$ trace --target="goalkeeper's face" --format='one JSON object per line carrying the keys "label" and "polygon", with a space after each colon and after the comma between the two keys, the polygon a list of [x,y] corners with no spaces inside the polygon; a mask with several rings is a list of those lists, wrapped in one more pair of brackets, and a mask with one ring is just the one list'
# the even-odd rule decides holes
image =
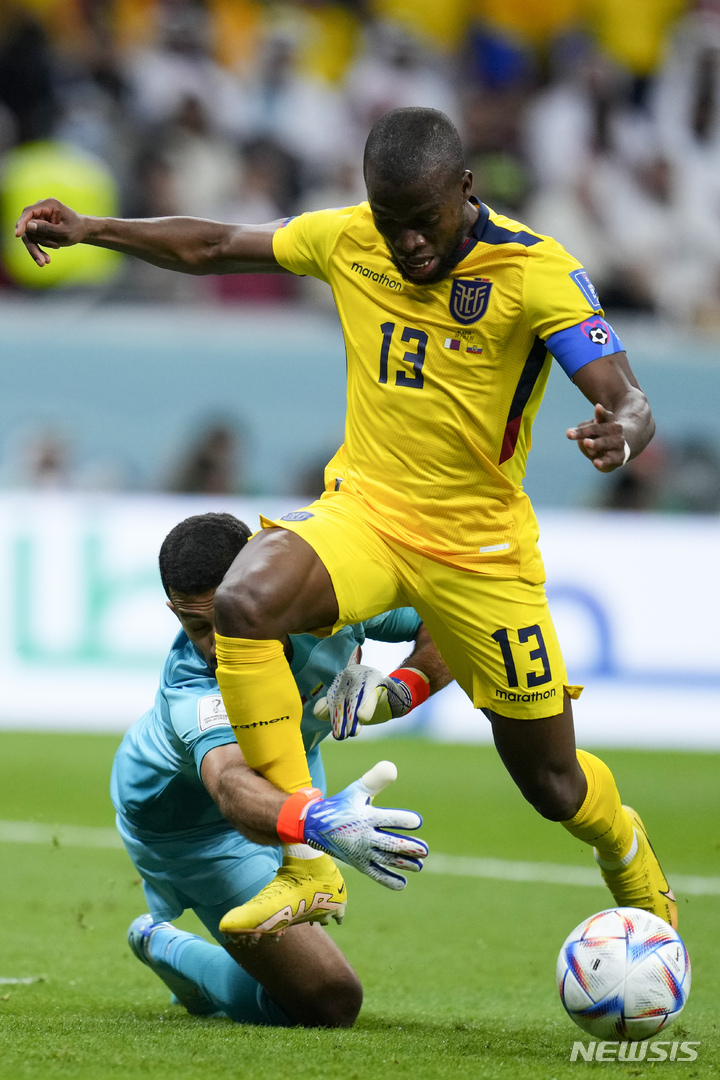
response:
{"label": "goalkeeper's face", "polygon": [[[214,603],[215,589],[211,589],[204,593],[195,595],[187,595],[170,588],[170,599],[166,604],[177,617],[190,641],[201,654],[210,670],[214,672],[217,666],[215,635]],[[293,651],[290,639],[286,636],[282,640],[286,657],[289,664],[292,659]]]}
{"label": "goalkeeper's face", "polygon": [[215,671],[217,664],[215,644],[214,600],[215,588],[199,595],[189,596],[171,589],[167,605],[177,616],[190,641],[202,655],[211,671]]}

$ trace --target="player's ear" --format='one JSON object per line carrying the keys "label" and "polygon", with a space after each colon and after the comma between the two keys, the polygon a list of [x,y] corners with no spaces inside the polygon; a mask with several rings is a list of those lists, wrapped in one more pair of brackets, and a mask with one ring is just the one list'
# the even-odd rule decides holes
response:
{"label": "player's ear", "polygon": [[473,175],[469,170],[465,170],[463,176],[461,184],[462,195],[467,199],[471,193],[473,184]]}
{"label": "player's ear", "polygon": [[179,619],[179,616],[175,607],[171,601],[167,599],[166,604],[166,605]]}

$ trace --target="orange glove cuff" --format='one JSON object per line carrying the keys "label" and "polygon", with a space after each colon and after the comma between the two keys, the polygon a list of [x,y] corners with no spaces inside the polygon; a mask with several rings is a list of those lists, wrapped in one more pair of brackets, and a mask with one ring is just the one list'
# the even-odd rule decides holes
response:
{"label": "orange glove cuff", "polygon": [[305,817],[310,805],[323,799],[322,791],[316,788],[303,788],[290,795],[283,805],[279,814],[276,828],[279,839],[285,844],[304,843],[304,827]]}
{"label": "orange glove cuff", "polygon": [[400,668],[391,672],[389,677],[398,679],[405,683],[410,690],[412,702],[411,708],[414,708],[423,702],[429,697],[430,691],[429,681],[424,676],[414,669],[408,668]]}

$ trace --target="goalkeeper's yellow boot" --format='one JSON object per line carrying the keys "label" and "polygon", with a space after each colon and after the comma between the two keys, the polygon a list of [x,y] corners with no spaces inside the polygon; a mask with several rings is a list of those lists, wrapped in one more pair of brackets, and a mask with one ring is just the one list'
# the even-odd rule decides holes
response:
{"label": "goalkeeper's yellow boot", "polygon": [[343,878],[330,856],[323,855],[312,859],[301,859],[286,855],[276,877],[250,901],[229,911],[220,921],[220,931],[233,941],[242,940],[248,935],[280,935],[288,926],[304,922],[318,922],[326,925],[330,917],[341,923],[345,913],[347,893]]}
{"label": "goalkeeper's yellow boot", "polygon": [[612,864],[602,860],[596,850],[595,857],[601,869],[601,873],[618,906],[639,908],[652,913],[677,929],[678,921],[677,902],[659,863],[640,817],[633,808],[626,806],[624,808],[632,820],[635,838],[632,847],[623,860]]}

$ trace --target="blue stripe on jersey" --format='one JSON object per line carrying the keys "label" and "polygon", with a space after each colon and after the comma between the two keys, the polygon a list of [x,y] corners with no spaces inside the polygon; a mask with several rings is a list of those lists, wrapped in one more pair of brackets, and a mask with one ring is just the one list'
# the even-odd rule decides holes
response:
{"label": "blue stripe on jersey", "polygon": [[592,316],[581,323],[552,334],[547,340],[546,346],[570,378],[581,368],[594,360],[617,352],[624,351],[624,347],[612,327],[601,316]]}
{"label": "blue stripe on jersey", "polygon": [[478,209],[478,217],[459,254],[456,265],[467,257],[479,241],[493,245],[498,245],[506,243],[519,243],[526,247],[532,246],[541,242],[542,238],[531,234],[523,230],[514,233],[509,230],[491,223],[489,219],[490,211],[486,205],[479,202],[476,197],[471,195],[469,199],[470,203]]}
{"label": "blue stripe on jersey", "polygon": [[507,419],[499,460],[500,465],[513,456],[519,435],[523,413],[542,370],[547,357],[547,348],[545,342],[537,336],[525,362],[511,404]]}
{"label": "blue stripe on jersey", "polygon": [[490,221],[489,216],[489,208],[483,204],[479,204],[479,215],[471,234],[481,242],[493,245],[497,245],[509,243],[517,243],[526,247],[533,246],[538,243],[542,242],[542,237],[534,235],[524,230],[513,232]]}

